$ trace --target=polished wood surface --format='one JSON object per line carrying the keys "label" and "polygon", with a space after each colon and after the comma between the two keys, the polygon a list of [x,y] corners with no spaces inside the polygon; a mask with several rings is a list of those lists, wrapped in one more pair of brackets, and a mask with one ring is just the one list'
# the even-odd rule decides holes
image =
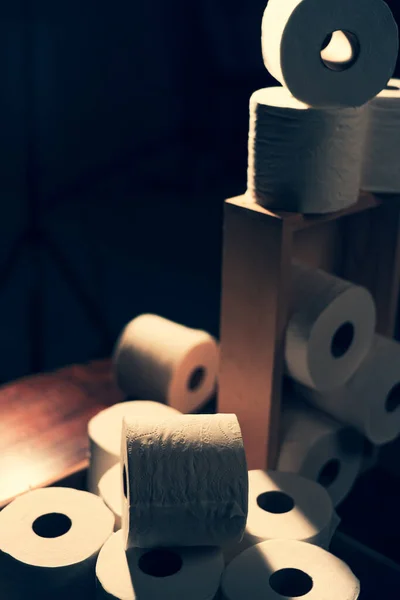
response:
{"label": "polished wood surface", "polygon": [[51,373],[25,378],[4,386],[0,387],[0,507],[16,496],[30,489],[52,484],[62,479],[72,480],[88,466],[87,422],[98,412],[124,398],[113,382],[110,360],[103,360],[81,365],[70,366]]}
{"label": "polished wood surface", "polygon": [[368,288],[374,297],[377,308],[377,330],[390,337],[394,336],[399,293],[400,271],[400,197],[377,198],[362,192],[358,202],[346,210],[327,215],[307,216],[293,213],[271,212],[249,201],[244,196],[225,201],[221,318],[221,353],[218,410],[225,413],[233,412],[237,414],[242,430],[249,468],[270,468],[275,466],[279,448],[279,422],[284,354],[284,339],[291,301],[290,286],[290,266],[293,259],[330,272]]}

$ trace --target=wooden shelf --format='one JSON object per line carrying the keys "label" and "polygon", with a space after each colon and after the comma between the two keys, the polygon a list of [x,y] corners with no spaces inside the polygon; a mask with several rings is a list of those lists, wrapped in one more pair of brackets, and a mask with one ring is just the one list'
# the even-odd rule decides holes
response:
{"label": "wooden shelf", "polygon": [[220,412],[237,414],[242,429],[249,469],[275,467],[279,445],[280,396],[283,377],[284,343],[289,308],[291,263],[295,259],[335,274],[368,288],[374,296],[377,308],[377,331],[385,335],[393,337],[395,329],[400,277],[400,197],[379,198],[362,192],[357,203],[344,211],[320,216],[307,216],[291,213],[271,212],[249,201],[243,196],[225,201],[224,211],[224,238],[221,307],[221,357],[218,406]]}

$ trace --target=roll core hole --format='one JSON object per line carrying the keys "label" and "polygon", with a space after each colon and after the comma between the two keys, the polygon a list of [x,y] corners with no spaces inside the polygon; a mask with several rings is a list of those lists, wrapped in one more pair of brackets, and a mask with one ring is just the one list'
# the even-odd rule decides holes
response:
{"label": "roll core hole", "polygon": [[319,484],[326,488],[333,484],[337,478],[339,474],[340,470],[340,461],[337,459],[332,459],[326,463],[322,468],[318,476],[317,480]]}
{"label": "roll core hole", "polygon": [[329,69],[333,71],[341,72],[346,70],[353,66],[358,59],[360,52],[360,47],[358,39],[356,35],[347,31],[337,30],[328,34],[325,38],[322,44],[320,53],[323,64]]}
{"label": "roll core hole", "polygon": [[49,513],[40,516],[33,522],[32,527],[34,533],[40,537],[47,538],[56,538],[65,535],[70,529],[72,525],[72,521],[67,515],[60,513]]}
{"label": "roll core hole", "polygon": [[206,371],[204,367],[196,367],[192,372],[189,377],[188,382],[188,389],[191,391],[195,391],[201,386],[203,382],[205,377]]}
{"label": "roll core hole", "polygon": [[123,480],[123,493],[126,500],[128,495],[127,490],[127,473],[126,466],[124,463],[123,470],[122,478]]}
{"label": "roll core hole", "polygon": [[332,339],[331,346],[331,353],[334,358],[339,358],[343,356],[349,349],[353,342],[354,336],[354,326],[351,322],[346,322],[339,327],[335,333]]}
{"label": "roll core hole", "polygon": [[294,507],[295,503],[292,497],[282,492],[278,491],[270,491],[260,494],[257,498],[257,503],[260,508],[265,511],[275,514],[282,514],[290,512]]}
{"label": "roll core hole", "polygon": [[160,578],[171,576],[179,572],[182,566],[182,559],[177,553],[164,549],[154,549],[147,552],[140,557],[138,565],[142,572],[147,575]]}
{"label": "roll core hole", "polygon": [[386,410],[389,414],[397,410],[400,406],[400,383],[398,383],[394,386],[393,386],[390,392],[387,397],[385,405]]}
{"label": "roll core hole", "polygon": [[287,597],[300,597],[309,593],[313,587],[313,579],[306,573],[298,569],[290,568],[286,568],[275,572],[269,577],[269,584],[273,591],[282,596]]}

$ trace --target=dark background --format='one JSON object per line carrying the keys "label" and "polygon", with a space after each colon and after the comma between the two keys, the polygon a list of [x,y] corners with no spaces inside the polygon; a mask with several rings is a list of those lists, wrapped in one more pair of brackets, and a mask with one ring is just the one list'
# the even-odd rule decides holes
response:
{"label": "dark background", "polygon": [[[143,2],[120,0],[13,0],[11,8],[0,8],[0,65],[2,76],[0,99],[0,186],[2,213],[0,224],[0,326],[2,344],[0,382],[26,374],[109,354],[122,325],[138,314],[147,310],[218,335],[222,220],[223,199],[246,190],[248,107],[249,96],[256,89],[273,83],[262,64],[259,29],[266,0],[178,0]],[[399,0],[389,2],[400,23]]]}

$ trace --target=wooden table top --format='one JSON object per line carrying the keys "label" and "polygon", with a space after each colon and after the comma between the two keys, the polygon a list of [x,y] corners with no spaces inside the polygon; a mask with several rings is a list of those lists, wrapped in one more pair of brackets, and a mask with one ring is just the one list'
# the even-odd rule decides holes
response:
{"label": "wooden table top", "polygon": [[88,450],[87,427],[88,421],[101,410],[123,399],[123,395],[117,388],[112,378],[111,361],[106,360],[71,366],[51,373],[24,378],[0,388],[0,508],[18,495],[30,489],[52,484],[86,468],[88,464]]}

